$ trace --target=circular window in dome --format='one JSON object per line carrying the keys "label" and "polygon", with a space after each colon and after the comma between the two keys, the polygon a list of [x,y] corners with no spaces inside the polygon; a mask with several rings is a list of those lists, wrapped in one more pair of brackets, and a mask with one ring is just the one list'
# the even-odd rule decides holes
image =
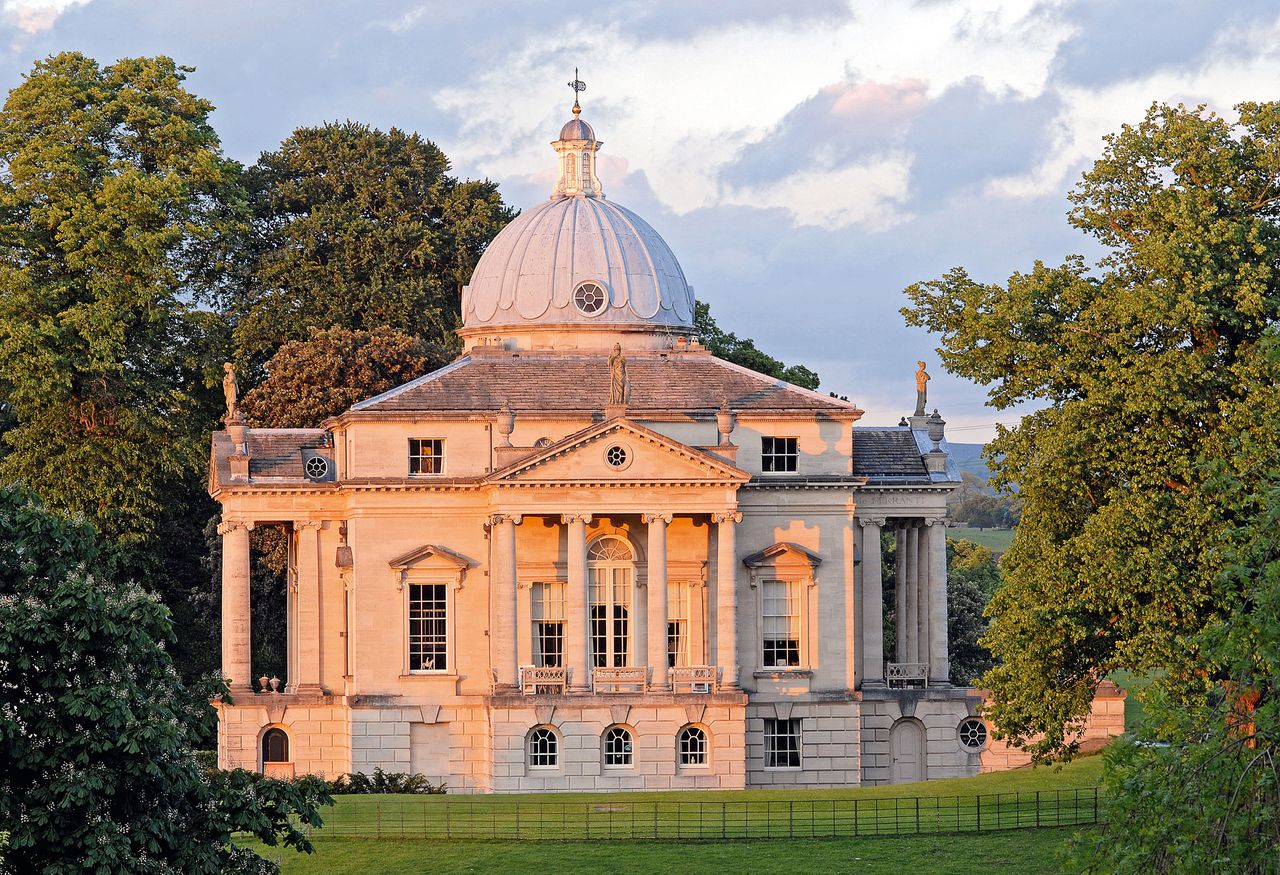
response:
{"label": "circular window in dome", "polygon": [[608,465],[616,469],[623,469],[629,464],[630,458],[630,454],[626,448],[620,445],[612,445],[605,450],[605,459]]}
{"label": "circular window in dome", "polygon": [[327,459],[318,456],[314,456],[307,460],[304,467],[307,477],[312,480],[322,480],[327,477],[329,470],[329,463]]}
{"label": "circular window in dome", "polygon": [[603,311],[607,302],[607,294],[602,286],[594,282],[584,282],[575,289],[573,299],[576,308],[582,313],[589,316],[594,316]]}
{"label": "circular window in dome", "polygon": [[987,746],[988,732],[984,721],[979,718],[970,717],[962,721],[957,728],[958,737],[962,747],[970,752],[980,752]]}

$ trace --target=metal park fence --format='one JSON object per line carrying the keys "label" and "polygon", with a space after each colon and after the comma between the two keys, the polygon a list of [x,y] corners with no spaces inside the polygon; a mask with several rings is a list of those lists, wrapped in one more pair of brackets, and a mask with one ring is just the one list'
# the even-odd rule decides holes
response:
{"label": "metal park fence", "polygon": [[841,838],[982,832],[1038,827],[1091,825],[1099,821],[1099,788],[961,796],[885,798],[818,798],[691,801],[632,801],[615,797],[571,802],[553,802],[509,796],[467,797],[366,795],[340,797],[337,807],[323,810],[324,825],[316,835],[456,840],[604,841],[792,839],[799,838]]}

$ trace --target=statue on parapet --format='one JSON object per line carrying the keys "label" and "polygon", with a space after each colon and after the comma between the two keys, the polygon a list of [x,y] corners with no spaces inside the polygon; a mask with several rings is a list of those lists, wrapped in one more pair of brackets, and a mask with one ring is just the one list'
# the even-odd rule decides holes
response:
{"label": "statue on parapet", "polygon": [[225,419],[226,423],[238,422],[241,418],[238,406],[238,387],[235,365],[227,361],[224,366],[223,388],[227,411]]}
{"label": "statue on parapet", "polygon": [[613,354],[609,357],[610,375],[610,381],[609,406],[619,406],[627,404],[629,393],[629,384],[627,374],[625,357],[623,356],[620,344],[615,344]]}
{"label": "statue on parapet", "polygon": [[917,402],[914,416],[918,417],[926,415],[927,392],[927,383],[931,378],[926,371],[926,364],[923,360],[917,362],[918,369],[915,376],[916,380],[917,394]]}

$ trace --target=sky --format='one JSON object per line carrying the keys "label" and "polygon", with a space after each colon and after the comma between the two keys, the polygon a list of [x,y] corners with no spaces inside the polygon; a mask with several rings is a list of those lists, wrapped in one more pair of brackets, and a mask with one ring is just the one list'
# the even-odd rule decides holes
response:
{"label": "sky", "polygon": [[1096,260],[1098,248],[1066,224],[1067,194],[1102,151],[1104,135],[1140,118],[1153,102],[1204,104],[1230,119],[1235,103],[1280,98],[1280,6],[1269,0],[1080,0],[1073,2],[1018,0],[805,0],[658,0],[586,4],[509,0],[0,0],[0,84],[11,89],[38,59],[63,50],[79,50],[107,64],[121,57],[164,54],[194,68],[187,87],[218,106],[213,118],[227,154],[248,164],[299,127],[346,119],[416,131],[443,147],[460,177],[494,179],[507,202],[523,210],[549,196],[555,170],[549,143],[568,116],[574,67],[584,82],[583,114],[604,142],[598,168],[606,196],[642,214],[671,245],[699,299],[709,302],[719,323],[788,363],[803,363],[820,372],[823,389],[846,395],[866,410],[863,425],[893,424],[915,405],[914,361],[928,362],[930,407],[941,409],[952,441],[985,442],[998,422],[1015,423],[1018,413],[985,407],[986,389],[946,373],[937,360],[937,338],[903,323],[904,287],[962,265],[981,281],[998,282],[1040,260],[1053,264],[1076,252]]}

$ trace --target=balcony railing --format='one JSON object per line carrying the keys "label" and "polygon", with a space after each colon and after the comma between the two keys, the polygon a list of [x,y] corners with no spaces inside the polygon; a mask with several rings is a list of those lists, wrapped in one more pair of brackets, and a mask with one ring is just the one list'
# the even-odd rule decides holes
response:
{"label": "balcony railing", "polygon": [[698,665],[700,666],[680,666],[669,669],[669,674],[673,692],[678,693],[710,693],[714,689],[716,681],[716,670],[714,666]]}
{"label": "balcony railing", "polygon": [[895,663],[891,662],[886,664],[886,681],[889,687],[928,686],[928,662],[913,662]]}
{"label": "balcony railing", "polygon": [[525,695],[540,694],[564,694],[567,689],[568,675],[566,667],[534,666],[523,666],[521,670],[521,690]]}
{"label": "balcony railing", "polygon": [[594,667],[592,671],[592,688],[594,693],[616,693],[645,692],[647,685],[647,669],[642,667]]}

